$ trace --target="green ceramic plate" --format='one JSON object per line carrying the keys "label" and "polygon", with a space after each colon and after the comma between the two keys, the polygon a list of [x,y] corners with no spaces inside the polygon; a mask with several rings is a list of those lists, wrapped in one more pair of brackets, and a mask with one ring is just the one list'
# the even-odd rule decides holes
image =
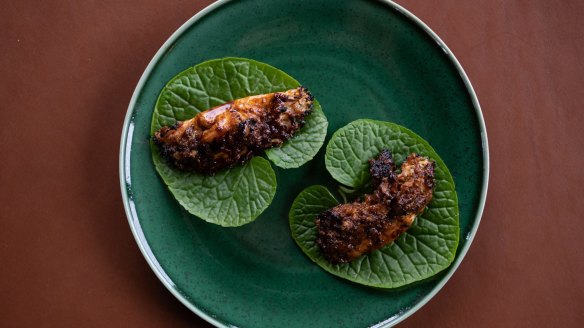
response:
{"label": "green ceramic plate", "polygon": [[[285,0],[218,1],[194,16],[174,33],[158,52],[146,69],[131,99],[122,134],[120,164],[122,194],[131,229],[144,256],[164,285],[191,310],[217,326],[257,327],[347,327],[390,326],[406,318],[427,302],[448,280],[463,258],[476,232],[484,205],[488,178],[488,154],[486,132],[478,102],[464,71],[444,43],[424,24],[403,8],[389,1],[319,0],[293,2]],[[313,161],[297,169],[283,170],[275,167],[279,189],[271,205],[255,222],[238,228],[225,228],[207,223],[188,214],[173,198],[155,171],[150,155],[149,128],[154,105],[161,89],[176,74],[191,66],[209,59],[227,56],[244,57],[267,63],[285,71],[310,89],[319,100],[329,120],[327,141],[335,130],[358,118],[391,121],[408,127],[430,142],[453,173],[459,198],[461,235],[457,256],[452,266],[432,279],[397,290],[376,290],[336,278],[311,262],[293,242],[288,225],[288,211],[295,196],[308,185],[321,184],[334,188],[334,182],[325,169],[322,149]]]}

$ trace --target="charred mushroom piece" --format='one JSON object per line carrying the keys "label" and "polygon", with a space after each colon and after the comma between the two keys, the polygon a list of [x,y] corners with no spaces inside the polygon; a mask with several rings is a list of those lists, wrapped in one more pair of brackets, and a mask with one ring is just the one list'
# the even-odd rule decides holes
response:
{"label": "charred mushroom piece", "polygon": [[232,101],[200,113],[190,120],[179,122],[170,127],[163,127],[154,134],[153,139],[155,145],[159,148],[161,156],[172,166],[182,171],[194,171],[206,174],[212,174],[222,169],[246,162],[254,156],[271,147],[279,146],[294,135],[304,124],[305,117],[312,111],[313,103],[313,97],[305,87],[299,87],[288,91],[251,96]]}
{"label": "charred mushroom piece", "polygon": [[395,174],[395,165],[389,151],[384,150],[374,159],[370,161],[370,172],[372,179],[373,193],[365,195],[362,201],[358,200],[352,203],[341,204],[320,214],[316,220],[318,235],[316,241],[325,258],[333,264],[350,262],[365,254],[369,253],[394,241],[412,225],[416,216],[422,212],[431,200],[434,187],[434,163],[427,158],[414,154],[409,155],[401,166],[400,174]]}

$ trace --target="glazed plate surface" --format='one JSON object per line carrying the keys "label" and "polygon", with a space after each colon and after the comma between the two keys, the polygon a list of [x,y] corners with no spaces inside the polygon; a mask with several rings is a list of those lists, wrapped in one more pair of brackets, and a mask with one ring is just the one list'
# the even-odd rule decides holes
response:
{"label": "glazed plate surface", "polygon": [[[130,103],[122,135],[120,162],[122,194],[131,229],[147,261],[165,286],[182,302],[200,316],[217,326],[260,327],[361,327],[394,325],[413,313],[438,292],[459,265],[477,230],[484,205],[488,179],[488,151],[485,127],[478,102],[464,71],[446,46],[428,27],[400,6],[389,1],[321,0],[294,2],[279,0],[218,1],[196,15],[176,31],[157,53],[143,74]],[[310,261],[292,240],[288,220],[288,211],[296,195],[307,186],[321,184],[334,190],[337,186],[324,167],[324,146],[314,160],[297,169],[285,170],[275,167],[278,189],[272,204],[255,222],[238,228],[225,228],[208,223],[190,215],[176,202],[156,172],[150,155],[149,130],[154,106],[161,89],[176,74],[203,61],[224,57],[244,57],[267,63],[288,73],[311,91],[320,102],[329,122],[326,144],[334,131],[354,120],[362,118],[389,121],[408,127],[428,141],[445,162],[453,175],[459,200],[461,236],[456,259],[450,267],[431,279],[395,290],[380,290],[358,285],[332,276]]]}

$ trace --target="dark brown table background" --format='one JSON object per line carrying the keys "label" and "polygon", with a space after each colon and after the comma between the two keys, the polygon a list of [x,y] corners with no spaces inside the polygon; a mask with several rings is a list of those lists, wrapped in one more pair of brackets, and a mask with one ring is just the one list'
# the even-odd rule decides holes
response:
{"label": "dark brown table background", "polygon": [[[175,299],[152,273],[134,241],[123,210],[118,179],[118,151],[123,118],[136,83],[155,52],[177,27],[212,1],[4,1],[0,5],[0,327],[27,327],[38,326],[71,327],[137,326],[150,327],[209,326]],[[584,327],[584,181],[584,1],[521,1],[499,0],[455,1],[404,0],[399,2],[427,23],[452,49],[468,73],[481,103],[489,135],[491,162],[491,177],[486,208],[478,234],[462,265],[439,294],[399,327]]]}

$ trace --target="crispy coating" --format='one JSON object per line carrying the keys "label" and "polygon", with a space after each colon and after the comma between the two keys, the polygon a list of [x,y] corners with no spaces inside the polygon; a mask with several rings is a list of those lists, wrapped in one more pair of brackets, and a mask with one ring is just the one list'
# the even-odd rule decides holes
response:
{"label": "crispy coating", "polygon": [[392,212],[396,215],[405,215],[409,213],[420,214],[431,200],[433,191],[435,186],[434,175],[434,162],[429,161],[429,159],[412,153],[401,166],[401,172],[397,177],[397,187],[394,199],[392,203]]}
{"label": "crispy coating", "polygon": [[372,185],[375,189],[372,194],[367,194],[362,201],[358,200],[352,203],[341,204],[320,214],[316,220],[318,235],[316,241],[326,259],[333,264],[349,262],[365,254],[391,243],[411,226],[416,216],[422,212],[431,200],[434,186],[434,163],[427,158],[412,153],[401,166],[400,174],[395,174],[395,165],[389,151],[384,150],[374,159],[370,161],[371,169]]}
{"label": "crispy coating", "polygon": [[177,122],[173,127],[163,127],[153,135],[153,141],[159,148],[161,156],[171,165],[179,170],[200,172],[206,174],[212,174],[222,169],[246,162],[255,155],[260,154],[266,149],[280,145],[285,141],[291,138],[304,124],[304,118],[312,111],[313,103],[313,98],[307,89],[302,87],[285,91],[253,96],[238,99],[197,114],[194,118],[183,122]]}

